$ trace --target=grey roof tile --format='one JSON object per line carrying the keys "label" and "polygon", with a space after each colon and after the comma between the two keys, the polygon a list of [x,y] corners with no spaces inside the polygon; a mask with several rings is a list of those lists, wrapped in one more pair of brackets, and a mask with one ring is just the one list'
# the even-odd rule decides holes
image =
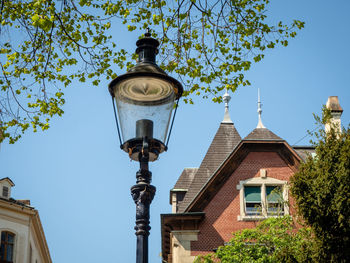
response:
{"label": "grey roof tile", "polygon": [[249,134],[243,139],[246,140],[276,140],[280,141],[284,140],[266,128],[256,128]]}
{"label": "grey roof tile", "polygon": [[189,186],[192,182],[195,175],[198,170],[198,168],[184,168],[183,172],[182,173],[176,183],[173,189],[185,189],[187,190]]}
{"label": "grey roof tile", "polygon": [[188,206],[211,176],[232,151],[241,140],[241,138],[235,127],[232,123],[221,123],[217,132],[204,158],[189,187],[185,197],[183,201],[179,206],[178,212],[181,213],[185,211]]}
{"label": "grey roof tile", "polygon": [[313,146],[292,146],[295,151],[300,157],[303,161],[307,161],[306,160],[308,156],[313,154],[314,152],[315,154],[315,147]]}

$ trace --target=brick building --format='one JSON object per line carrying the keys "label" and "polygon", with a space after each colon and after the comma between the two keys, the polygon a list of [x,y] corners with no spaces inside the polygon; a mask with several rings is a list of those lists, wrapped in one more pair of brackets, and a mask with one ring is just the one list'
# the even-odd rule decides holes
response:
{"label": "brick building", "polygon": [[[199,168],[185,168],[170,193],[170,203],[172,207],[172,214],[161,214],[162,256],[163,262],[172,263],[184,263],[193,262],[195,256],[212,252],[230,240],[234,231],[255,227],[257,222],[267,217],[293,213],[292,206],[287,204],[292,202],[289,197],[288,184],[289,179],[298,169],[299,164],[309,154],[313,155],[315,149],[310,146],[292,146],[264,126],[261,120],[261,109],[260,98],[258,103],[259,123],[252,132],[242,139],[230,118],[228,111],[229,96],[226,92],[224,96],[225,106],[225,116],[219,127]],[[342,111],[337,97],[330,97],[327,104],[337,117]]]}

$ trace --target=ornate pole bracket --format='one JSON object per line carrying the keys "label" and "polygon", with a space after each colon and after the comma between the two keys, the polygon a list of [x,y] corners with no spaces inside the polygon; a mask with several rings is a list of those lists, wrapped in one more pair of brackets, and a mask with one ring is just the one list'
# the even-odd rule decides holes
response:
{"label": "ornate pole bracket", "polygon": [[147,137],[143,138],[143,142],[142,149],[139,154],[140,169],[136,174],[136,185],[131,187],[131,194],[134,201],[136,205],[136,220],[135,233],[137,237],[136,263],[148,263],[148,236],[149,236],[151,227],[149,226],[150,222],[150,205],[155,195],[156,189],[151,183],[152,174],[149,170],[148,164],[149,158]]}
{"label": "ornate pole bracket", "polygon": [[138,184],[131,187],[131,194],[136,205],[136,225],[135,227],[136,233],[134,234],[139,235],[149,236],[149,230],[152,228],[149,226],[150,220],[149,222],[150,215],[149,208],[150,210],[150,205],[154,197],[156,190],[157,189],[153,186],[148,184]]}

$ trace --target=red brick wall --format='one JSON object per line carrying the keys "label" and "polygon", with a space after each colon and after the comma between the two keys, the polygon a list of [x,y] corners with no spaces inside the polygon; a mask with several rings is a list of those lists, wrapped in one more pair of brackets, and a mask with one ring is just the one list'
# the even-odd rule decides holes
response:
{"label": "red brick wall", "polygon": [[200,232],[198,236],[198,241],[191,242],[192,255],[205,254],[222,245],[231,239],[233,232],[242,229],[255,227],[257,222],[239,221],[237,217],[240,215],[240,203],[239,190],[236,189],[240,181],[261,176],[259,171],[262,167],[267,170],[267,176],[270,177],[281,180],[288,180],[293,174],[293,172],[276,152],[250,152],[241,164],[225,183],[225,184],[218,192],[204,210],[206,214],[204,221],[202,221],[199,227]]}

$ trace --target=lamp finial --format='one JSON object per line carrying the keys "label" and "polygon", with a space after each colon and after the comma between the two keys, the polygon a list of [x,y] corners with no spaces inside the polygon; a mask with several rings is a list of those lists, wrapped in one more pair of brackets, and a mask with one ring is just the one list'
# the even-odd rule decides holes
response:
{"label": "lamp finial", "polygon": [[147,30],[145,34],[146,37],[151,37],[150,29],[151,28],[147,27]]}
{"label": "lamp finial", "polygon": [[156,60],[156,56],[158,52],[159,41],[151,37],[150,29],[148,28],[147,27],[147,31],[144,36],[144,38],[139,39],[136,43],[137,47],[136,52],[138,55],[138,63],[143,63],[141,62],[150,63],[154,63],[155,65]]}

